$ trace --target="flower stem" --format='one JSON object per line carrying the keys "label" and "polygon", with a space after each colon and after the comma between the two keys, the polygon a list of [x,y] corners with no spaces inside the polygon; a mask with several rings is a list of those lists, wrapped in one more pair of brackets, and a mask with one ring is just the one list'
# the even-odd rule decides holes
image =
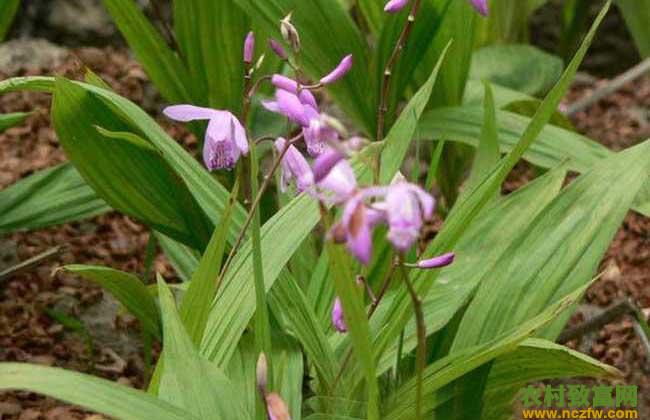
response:
{"label": "flower stem", "polygon": [[423,381],[423,374],[426,362],[426,328],[422,306],[422,302],[413,286],[403,265],[399,264],[399,268],[400,274],[406,286],[412,302],[416,318],[417,339],[416,360],[416,419],[422,419]]}
{"label": "flower stem", "polygon": [[[405,24],[394,48],[384,68],[378,107],[377,111],[376,136],[376,140],[380,141],[384,139],[385,117],[388,108],[387,104],[394,67],[402,51],[406,44],[413,27],[415,20],[421,4],[421,0],[414,0]],[[375,180],[379,180],[380,168],[380,160],[378,157],[375,167]]]}

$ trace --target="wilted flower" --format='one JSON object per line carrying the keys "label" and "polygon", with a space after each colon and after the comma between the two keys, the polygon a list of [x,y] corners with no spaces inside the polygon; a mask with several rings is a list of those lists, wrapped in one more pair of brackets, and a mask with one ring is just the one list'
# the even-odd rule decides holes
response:
{"label": "wilted flower", "polygon": [[347,326],[344,319],[344,315],[342,305],[340,299],[336,297],[333,304],[332,313],[332,323],[335,329],[339,332],[343,333],[347,332]]}
{"label": "wilted flower", "polygon": [[286,51],[282,45],[277,41],[273,39],[269,39],[269,45],[271,49],[279,58],[283,60],[287,60],[288,59],[288,55]]}
{"label": "wilted flower", "polygon": [[205,136],[203,150],[203,157],[205,165],[210,171],[218,169],[229,169],[235,166],[241,154],[247,155],[248,151],[248,144],[245,129],[236,117],[229,111],[217,110],[189,105],[174,105],[164,109],[163,113],[168,117],[178,121],[209,120]]}
{"label": "wilted flower", "polygon": [[432,217],[435,205],[435,200],[419,186],[405,182],[399,182],[388,187],[384,201],[386,214],[389,226],[388,238],[393,244],[397,248],[402,251],[408,250],[417,239],[424,220]]}
{"label": "wilted flower", "polygon": [[489,12],[488,7],[488,0],[471,0],[471,2],[473,6],[481,15],[486,16],[487,16]]}
{"label": "wilted flower", "polygon": [[411,0],[390,0],[385,6],[384,11],[388,13],[396,13],[403,9],[409,2]]}
{"label": "wilted flower", "polygon": [[334,70],[327,75],[320,79],[320,84],[325,85],[335,82],[343,77],[351,70],[353,63],[353,55],[346,55],[341,61]]}
{"label": "wilted flower", "polygon": [[416,264],[417,267],[423,269],[428,269],[439,268],[444,267],[454,262],[455,255],[452,251],[448,253],[442,255],[427,259],[418,261]]}
{"label": "wilted flower", "polygon": [[251,31],[246,36],[244,44],[244,48],[243,59],[245,63],[250,64],[253,62],[255,45],[255,37],[253,32]]}
{"label": "wilted flower", "polygon": [[301,46],[299,33],[295,27],[291,22],[291,13],[281,20],[280,27],[281,33],[283,38],[292,48],[294,52],[299,52]]}
{"label": "wilted flower", "polygon": [[[282,167],[281,180],[281,191],[284,192],[292,179],[296,179],[296,188],[298,192],[302,192],[313,186],[314,182],[313,174],[308,162],[295,146],[289,145],[287,150],[281,162]],[[287,142],[284,138],[280,137],[275,142],[275,146],[280,154],[285,149]]]}

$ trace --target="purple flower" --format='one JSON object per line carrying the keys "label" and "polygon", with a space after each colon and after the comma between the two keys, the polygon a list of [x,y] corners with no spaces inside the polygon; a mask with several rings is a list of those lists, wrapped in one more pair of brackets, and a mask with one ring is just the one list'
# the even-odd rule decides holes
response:
{"label": "purple flower", "polygon": [[417,261],[417,267],[423,269],[427,269],[440,268],[449,265],[454,261],[455,255],[453,252],[450,252],[445,254],[424,260]]}
{"label": "purple flower", "polygon": [[273,39],[269,39],[269,45],[271,49],[279,58],[283,60],[287,60],[288,59],[288,55],[286,51],[282,45],[277,41]]}
{"label": "purple flower", "polygon": [[313,165],[313,169],[314,181],[318,183],[324,179],[330,172],[340,161],[344,159],[344,155],[336,149],[332,148],[328,148],[326,151],[316,158]]}
{"label": "purple flower", "polygon": [[472,6],[483,16],[488,16],[489,11],[488,4],[488,0],[471,0]]}
{"label": "purple flower", "polygon": [[402,251],[407,251],[417,239],[424,220],[432,217],[435,205],[435,200],[419,186],[405,182],[399,182],[388,187],[383,205],[389,225],[388,239],[392,242],[395,247]]}
{"label": "purple flower", "polygon": [[318,156],[324,152],[326,148],[326,144],[331,141],[338,141],[338,134],[336,130],[330,126],[323,115],[319,114],[311,107],[306,107],[305,112],[309,120],[309,126],[303,128],[303,133],[308,153],[312,156]]}
{"label": "purple flower", "polygon": [[254,34],[251,30],[247,35],[245,39],[244,46],[243,61],[248,64],[253,63],[255,44],[255,38]]}
{"label": "purple flower", "polygon": [[384,11],[388,13],[396,13],[403,9],[409,2],[411,0],[390,0],[385,6]]}
{"label": "purple flower", "polygon": [[345,202],[353,196],[357,189],[357,182],[352,168],[346,160],[342,160],[334,166],[324,178],[318,182],[318,188],[325,192],[319,197],[325,201],[338,204]]}
{"label": "purple flower", "polygon": [[340,79],[346,75],[351,69],[353,64],[353,55],[346,55],[334,70],[327,75],[320,79],[320,84],[325,85],[330,84]]}
{"label": "purple flower", "polygon": [[248,143],[245,129],[235,116],[227,111],[217,110],[189,105],[174,105],[164,109],[163,113],[168,117],[178,121],[209,120],[205,136],[203,150],[203,157],[206,167],[211,171],[218,169],[229,169],[235,166],[241,154],[246,155],[248,151]]}
{"label": "purple flower", "polygon": [[[287,151],[284,156],[281,163],[282,167],[281,182],[281,191],[285,192],[292,178],[296,180],[296,188],[299,193],[307,190],[314,185],[314,178],[308,162],[294,145],[289,145]],[[280,154],[286,146],[286,140],[280,136],[275,142],[275,146]]]}
{"label": "purple flower", "polygon": [[308,105],[312,107],[316,110],[318,110],[318,106],[315,98],[309,89],[301,88],[299,93],[298,91],[298,82],[285,76],[277,74],[274,74],[271,80],[272,84],[277,88],[285,90],[298,96],[300,100],[304,105]]}
{"label": "purple flower", "polygon": [[338,332],[343,333],[347,332],[347,326],[345,322],[344,317],[343,308],[340,299],[336,297],[333,305],[332,312],[332,323],[334,327]]}

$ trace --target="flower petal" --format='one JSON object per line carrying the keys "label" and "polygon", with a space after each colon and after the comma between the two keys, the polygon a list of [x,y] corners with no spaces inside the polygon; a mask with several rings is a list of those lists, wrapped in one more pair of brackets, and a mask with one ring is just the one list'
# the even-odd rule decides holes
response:
{"label": "flower petal", "polygon": [[214,118],[216,114],[223,112],[217,110],[185,104],[186,105],[175,105],[166,107],[163,112],[167,117],[174,120],[186,122],[196,120],[204,120]]}

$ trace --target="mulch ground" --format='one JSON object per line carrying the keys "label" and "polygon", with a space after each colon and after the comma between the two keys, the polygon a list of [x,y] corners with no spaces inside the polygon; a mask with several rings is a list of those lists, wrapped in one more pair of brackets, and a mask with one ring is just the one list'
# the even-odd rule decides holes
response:
{"label": "mulch ground", "polygon": [[[82,334],[65,327],[48,315],[46,308],[62,309],[70,316],[77,317],[102,300],[102,291],[88,282],[68,274],[51,275],[54,268],[70,263],[100,264],[135,273],[143,273],[148,230],[138,223],[117,213],[111,213],[86,221],[32,232],[12,234],[0,242],[1,265],[9,265],[26,259],[57,245],[65,244],[64,252],[29,272],[14,276],[0,285],[0,360],[38,363],[86,372],[137,387],[144,386],[144,363],[140,352],[124,352],[108,345],[95,344],[92,353]],[[0,189],[34,172],[65,160],[49,121],[49,96],[36,93],[14,93],[0,97],[0,112],[35,111],[22,126],[11,129],[0,135]],[[624,297],[631,297],[641,308],[650,309],[650,220],[630,211],[600,266],[607,273],[587,292],[586,304],[604,308]],[[650,107],[650,77],[644,77],[577,115],[572,119],[577,129],[615,150],[626,148],[650,136],[650,126],[647,111]],[[90,67],[121,94],[130,98],[151,112],[157,113],[159,101],[140,67],[123,52],[109,49],[81,49],[55,69],[26,69],[19,75],[58,74],[80,79],[82,62]],[[644,390],[645,405],[650,407],[650,373],[648,359],[629,319],[622,318],[585,337],[581,342],[569,343],[624,371],[627,382],[640,385]],[[0,394],[0,419],[98,419],[102,417],[32,393],[11,392]],[[118,313],[113,322],[114,330],[137,335],[137,324],[129,316]],[[158,252],[153,268],[168,278],[174,278],[174,272],[162,254]],[[508,186],[514,187],[534,174],[523,164],[510,179]],[[567,100],[571,101],[589,93],[594,84],[575,85]],[[192,139],[160,120],[176,138],[182,137],[191,145]],[[581,322],[579,313],[571,323]],[[15,75],[0,75],[0,79]]]}

